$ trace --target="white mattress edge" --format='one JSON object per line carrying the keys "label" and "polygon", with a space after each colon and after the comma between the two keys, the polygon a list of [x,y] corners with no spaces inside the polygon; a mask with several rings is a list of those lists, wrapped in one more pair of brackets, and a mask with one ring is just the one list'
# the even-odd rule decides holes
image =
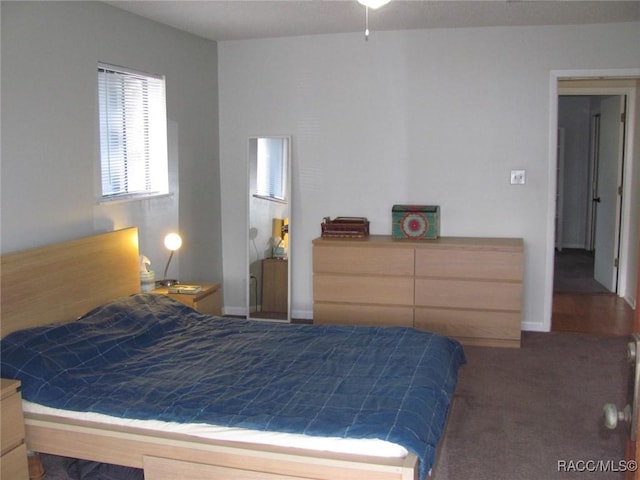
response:
{"label": "white mattress edge", "polygon": [[383,458],[403,458],[407,456],[408,452],[404,447],[388,441],[379,439],[355,439],[335,437],[319,437],[307,435],[252,430],[232,427],[224,427],[206,424],[199,424],[130,419],[89,412],[77,412],[49,407],[29,401],[23,400],[23,412],[30,413],[56,416],[73,419],[90,421],[113,425],[134,427],[160,431],[186,434],[208,439],[243,442],[275,446],[300,448],[309,450],[362,455]]}

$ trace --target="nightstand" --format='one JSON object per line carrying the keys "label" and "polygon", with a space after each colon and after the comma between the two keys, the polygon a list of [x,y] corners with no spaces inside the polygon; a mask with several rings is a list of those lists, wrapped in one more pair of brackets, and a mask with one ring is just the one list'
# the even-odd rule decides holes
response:
{"label": "nightstand", "polygon": [[0,447],[1,451],[0,464],[0,478],[7,479],[28,480],[29,476],[26,445],[24,441],[25,437],[25,431],[21,400],[21,395],[19,391],[20,381],[16,380],[0,379],[0,432],[1,436]]}
{"label": "nightstand", "polygon": [[220,316],[222,314],[221,309],[221,283],[213,283],[209,284],[184,282],[186,284],[196,284],[202,287],[201,293],[193,294],[182,294],[168,293],[168,287],[158,287],[149,293],[167,295],[192,308],[203,314]]}
{"label": "nightstand", "polygon": [[262,311],[272,313],[282,313],[286,314],[288,310],[288,260],[279,258],[267,258],[263,260],[262,271]]}

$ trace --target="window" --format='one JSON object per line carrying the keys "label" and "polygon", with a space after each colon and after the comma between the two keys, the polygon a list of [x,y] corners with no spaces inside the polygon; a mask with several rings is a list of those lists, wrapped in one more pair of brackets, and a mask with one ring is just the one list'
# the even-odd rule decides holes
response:
{"label": "window", "polygon": [[166,194],[168,190],[167,132],[164,77],[145,74],[122,68],[99,63],[98,69],[101,176],[101,200],[108,200]]}
{"label": "window", "polygon": [[287,162],[288,152],[286,152],[286,142],[280,138],[257,138],[257,174],[256,195],[283,201],[286,201],[287,194],[286,190],[287,168]]}

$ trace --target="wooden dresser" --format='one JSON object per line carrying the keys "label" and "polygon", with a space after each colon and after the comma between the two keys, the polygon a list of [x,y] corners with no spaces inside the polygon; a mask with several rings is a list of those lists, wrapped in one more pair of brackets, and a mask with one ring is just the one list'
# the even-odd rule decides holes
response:
{"label": "wooden dresser", "polygon": [[26,446],[24,442],[25,431],[20,391],[19,393],[20,382],[16,380],[0,379],[0,396],[1,446],[0,469],[0,479],[27,480],[29,476]]}
{"label": "wooden dresser", "polygon": [[467,344],[516,347],[520,346],[524,248],[522,239],[501,238],[442,237],[435,240],[398,240],[386,235],[372,235],[363,239],[319,238],[313,241],[313,260],[314,324],[382,325],[409,326],[454,337]]}

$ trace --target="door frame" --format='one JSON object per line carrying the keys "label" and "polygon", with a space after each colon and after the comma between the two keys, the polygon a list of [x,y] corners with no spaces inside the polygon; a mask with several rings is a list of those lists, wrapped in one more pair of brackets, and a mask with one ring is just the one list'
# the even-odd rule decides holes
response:
{"label": "door frame", "polygon": [[[633,460],[637,463],[640,459],[640,422],[636,422],[636,441],[627,440],[625,455],[627,461]],[[633,329],[634,333],[640,333],[640,308],[636,307],[634,315],[634,324]],[[633,471],[627,470],[625,477],[626,480],[640,480],[640,473],[637,469]],[[637,273],[638,278],[640,279],[640,242],[639,240],[636,247],[638,252]],[[638,282],[636,288],[636,298],[640,298],[640,282]],[[640,405],[636,405],[635,408],[640,408]]]}
{"label": "door frame", "polygon": [[[544,325],[546,331],[550,331],[553,299],[553,283],[555,248],[555,225],[557,184],[556,173],[557,166],[558,116],[558,96],[566,94],[566,90],[558,85],[560,81],[578,80],[582,81],[592,79],[596,83],[588,88],[583,87],[582,93],[588,95],[593,94],[597,95],[610,93],[628,95],[628,119],[625,140],[625,149],[628,160],[624,166],[623,191],[630,192],[633,179],[631,175],[633,165],[637,162],[638,154],[633,148],[635,142],[633,125],[637,116],[635,109],[636,103],[636,84],[640,76],[640,67],[630,69],[582,70],[551,70],[549,82],[549,120],[548,169],[547,238],[545,278]],[[636,293],[628,291],[627,273],[631,268],[635,272],[636,266],[627,265],[634,255],[630,255],[630,243],[634,237],[629,227],[631,213],[639,214],[631,203],[631,194],[623,195],[620,262],[620,286],[618,295],[630,300]],[[615,81],[628,81],[628,85],[624,84],[618,87],[604,87],[597,85],[604,80]],[[636,248],[635,243],[631,248]]]}

